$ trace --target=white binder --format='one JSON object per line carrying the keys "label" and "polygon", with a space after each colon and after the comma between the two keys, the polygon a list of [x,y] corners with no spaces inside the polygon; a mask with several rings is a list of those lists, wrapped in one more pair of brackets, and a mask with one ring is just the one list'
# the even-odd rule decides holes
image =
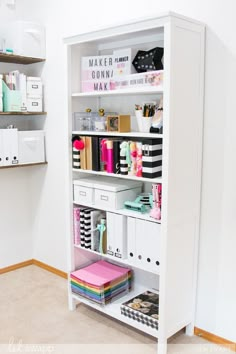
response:
{"label": "white binder", "polygon": [[128,259],[130,263],[135,265],[136,261],[136,223],[136,219],[131,217],[128,217],[127,220],[127,247]]}
{"label": "white binder", "polygon": [[4,129],[3,128],[2,133],[3,153],[4,151],[3,160],[3,165],[7,166],[10,165],[15,165],[19,163],[18,154],[18,130],[16,129]]}
{"label": "white binder", "polygon": [[159,267],[160,257],[160,225],[156,223],[152,222],[148,222],[144,220],[136,219],[128,217],[128,230],[127,234],[128,244],[128,258],[131,263],[144,269],[154,271],[158,271]]}
{"label": "white binder", "polygon": [[0,166],[3,166],[4,157],[3,144],[3,133],[1,128],[0,131]]}
{"label": "white binder", "polygon": [[123,259],[127,258],[127,228],[126,217],[122,215],[120,215],[113,213],[107,213],[107,254],[111,255],[118,258]]}

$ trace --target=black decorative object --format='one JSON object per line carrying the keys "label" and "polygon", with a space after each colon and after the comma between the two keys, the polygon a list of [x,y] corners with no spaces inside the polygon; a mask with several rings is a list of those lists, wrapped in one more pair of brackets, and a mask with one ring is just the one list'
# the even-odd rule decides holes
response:
{"label": "black decorative object", "polygon": [[138,73],[147,72],[147,71],[162,70],[163,68],[162,59],[164,51],[164,48],[157,47],[147,51],[139,50],[136,55],[132,63]]}

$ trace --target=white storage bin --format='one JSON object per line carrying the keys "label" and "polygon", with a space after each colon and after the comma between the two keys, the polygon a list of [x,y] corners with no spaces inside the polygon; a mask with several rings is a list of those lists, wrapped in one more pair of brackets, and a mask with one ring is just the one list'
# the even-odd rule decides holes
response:
{"label": "white storage bin", "polygon": [[14,21],[4,26],[3,31],[3,36],[6,40],[6,47],[14,50],[14,54],[31,57],[40,58],[44,59],[46,55],[45,50],[45,30],[43,26],[39,24],[31,22],[23,21]]}
{"label": "white storage bin", "polygon": [[27,111],[30,112],[41,112],[43,111],[42,102],[42,97],[38,98],[40,97],[27,97]]}
{"label": "white storage bin", "polygon": [[142,188],[142,182],[136,181],[126,181],[121,179],[99,176],[94,177],[83,178],[78,180],[73,181],[74,187],[74,200],[79,203],[83,205],[92,204],[96,207],[107,208],[119,209],[123,208],[125,201],[130,200],[134,200],[139,193],[140,195]]}
{"label": "white storage bin", "polygon": [[75,181],[74,184],[74,201],[83,205],[84,204],[93,204],[94,197],[93,196],[94,191],[92,187],[87,187],[79,185],[76,185]]}
{"label": "white storage bin", "polygon": [[18,131],[18,136],[19,158],[19,164],[45,162],[45,132],[43,131]]}
{"label": "white storage bin", "polygon": [[82,178],[78,180],[74,180],[73,182],[74,196],[74,201],[83,205],[84,202],[85,206],[87,204],[93,204],[94,202],[94,186],[95,180],[99,180],[99,176],[97,177],[92,176],[87,178]]}
{"label": "white storage bin", "polygon": [[141,193],[142,189],[142,182],[131,181],[127,181],[118,179],[113,180],[109,179],[104,181],[99,181],[94,184],[95,191],[94,194],[94,202],[95,206],[103,208],[107,208],[120,209],[124,207],[124,202],[128,200],[134,200],[137,196],[137,195]]}
{"label": "white storage bin", "polygon": [[42,82],[40,77],[27,77],[27,96],[33,97],[37,97],[41,98],[42,96]]}

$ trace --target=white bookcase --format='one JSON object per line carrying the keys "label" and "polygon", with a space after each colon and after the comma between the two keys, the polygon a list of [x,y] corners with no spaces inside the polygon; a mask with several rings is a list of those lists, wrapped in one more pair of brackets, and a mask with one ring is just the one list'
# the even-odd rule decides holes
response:
{"label": "white bookcase", "polygon": [[[142,137],[161,137],[163,141],[162,178],[150,179],[125,176],[123,178],[143,180],[146,190],[150,190],[152,181],[162,183],[162,218],[160,227],[160,249],[156,250],[160,255],[160,266],[155,270],[147,270],[141,266],[132,267],[135,275],[132,291],[120,299],[102,307],[72,293],[69,285],[69,301],[70,309],[74,309],[76,303],[81,302],[142,331],[158,338],[158,354],[165,354],[167,349],[167,339],[181,329],[186,327],[186,334],[193,334],[194,324],[199,224],[202,144],[204,77],[204,25],[194,20],[172,13],[167,13],[154,18],[146,19],[71,37],[65,39],[67,63],[68,89],[68,170],[67,178],[68,186],[68,211],[69,271],[77,269],[88,262],[103,258],[114,261],[113,257],[96,253],[73,244],[73,180],[93,174],[103,174],[103,172],[72,170],[71,136],[72,132],[72,112],[84,111],[88,107],[96,110],[101,107],[105,110],[134,115],[134,104],[148,100],[156,100],[163,93],[164,101],[164,126],[162,135],[135,132],[135,125],[132,121],[132,133],[117,133],[121,136]],[[134,53],[138,50],[148,50],[158,46],[164,47],[164,80],[163,91],[155,88],[124,89],[105,92],[93,92],[85,93],[80,91],[80,70],[81,56],[111,54],[114,49],[131,47]],[[159,311],[159,327],[158,331],[126,317],[120,314],[120,304],[149,288],[158,289],[160,298]],[[116,210],[115,212],[150,222],[150,218],[133,212]],[[128,260],[115,260],[115,264],[130,265]],[[84,135],[86,132],[76,132]]]}

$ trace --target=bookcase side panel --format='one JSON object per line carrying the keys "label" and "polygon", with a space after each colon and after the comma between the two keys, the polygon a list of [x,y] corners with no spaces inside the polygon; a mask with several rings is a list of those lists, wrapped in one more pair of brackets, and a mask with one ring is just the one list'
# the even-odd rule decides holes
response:
{"label": "bookcase side panel", "polygon": [[165,48],[166,61],[165,72],[164,103],[166,124],[164,128],[163,167],[163,198],[162,221],[162,243],[161,280],[160,287],[161,297],[160,317],[165,319],[161,331],[168,337],[192,322],[194,318],[194,307],[198,235],[200,199],[202,135],[203,77],[203,62],[204,26],[197,25],[175,18],[168,29],[168,44]]}

